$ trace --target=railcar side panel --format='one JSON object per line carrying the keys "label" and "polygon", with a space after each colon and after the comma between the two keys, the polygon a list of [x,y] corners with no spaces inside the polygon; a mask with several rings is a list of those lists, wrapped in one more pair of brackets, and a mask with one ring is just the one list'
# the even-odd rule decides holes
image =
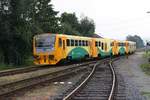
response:
{"label": "railcar side panel", "polygon": [[103,58],[109,56],[122,55],[135,52],[136,48],[136,44],[135,42],[127,41],[122,41],[110,39],[102,38],[96,38],[84,37],[68,35],[58,34],[52,34],[46,33],[48,34],[43,34],[34,36],[33,39],[33,47],[34,63],[37,64],[47,64],[52,65],[56,64],[61,61],[72,60],[78,59],[93,58],[98,58],[96,57]]}

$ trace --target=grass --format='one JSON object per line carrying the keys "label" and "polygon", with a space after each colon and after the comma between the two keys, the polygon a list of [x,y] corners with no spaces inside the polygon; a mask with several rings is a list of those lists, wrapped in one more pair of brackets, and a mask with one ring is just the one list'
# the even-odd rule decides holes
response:
{"label": "grass", "polygon": [[147,97],[150,98],[150,92],[143,92],[145,91],[141,92],[142,95]]}
{"label": "grass", "polygon": [[34,65],[33,61],[33,57],[29,57],[29,58],[25,60],[25,65],[24,63],[25,66]]}
{"label": "grass", "polygon": [[20,66],[7,65],[5,64],[0,64],[0,70],[4,70],[17,68]]}
{"label": "grass", "polygon": [[143,63],[145,64],[141,64],[140,68],[141,66],[141,69],[146,73],[144,74],[150,75],[150,64],[148,63]]}
{"label": "grass", "polygon": [[150,50],[148,51],[143,54],[143,57],[148,58],[150,57]]}
{"label": "grass", "polygon": [[27,67],[31,65],[35,65],[33,63],[33,58],[32,57],[28,57],[30,58],[26,59],[24,64],[19,66],[14,65],[0,64],[0,71],[3,70],[11,69],[20,68]]}
{"label": "grass", "polygon": [[[147,63],[141,64],[140,68],[141,66],[141,69],[146,73],[144,74],[150,75],[150,63],[148,61]],[[150,50],[146,52],[143,54],[143,57],[147,59],[147,62],[150,57]]]}

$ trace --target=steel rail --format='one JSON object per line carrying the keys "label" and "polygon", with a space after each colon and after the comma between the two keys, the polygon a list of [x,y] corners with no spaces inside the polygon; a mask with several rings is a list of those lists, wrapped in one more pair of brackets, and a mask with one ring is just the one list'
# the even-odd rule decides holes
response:
{"label": "steel rail", "polygon": [[112,61],[110,61],[109,66],[112,72],[113,77],[112,75],[113,81],[113,82],[110,94],[109,95],[108,100],[112,100],[113,98],[113,94],[115,89],[116,79],[116,74],[112,64]]}
{"label": "steel rail", "polygon": [[85,80],[77,87],[70,93],[65,97],[64,96],[63,100],[67,100],[71,98],[73,94],[83,86],[90,78],[94,73],[95,70],[97,65],[99,64],[97,63],[96,63],[93,68],[91,72]]}
{"label": "steel rail", "polygon": [[[70,100],[73,96],[82,86],[86,84],[94,73],[96,68],[96,66],[100,63],[96,63],[93,68],[92,70],[85,80],[73,90],[66,96],[62,99],[65,100]],[[112,80],[113,78],[112,83],[111,90],[109,95],[108,100],[112,100],[113,96],[114,88],[115,90],[116,79],[116,75],[114,69],[112,65],[112,60],[111,62],[110,60],[109,65],[112,75]],[[114,60],[114,61],[118,59],[117,58],[115,59]]]}
{"label": "steel rail", "polygon": [[[44,65],[34,65],[36,66],[32,66],[20,68],[9,69],[1,71],[0,72],[0,77],[6,76],[19,74],[26,73],[39,70],[48,69],[53,68],[64,67],[67,65],[63,66],[65,65],[56,66]],[[86,63],[90,63],[95,61],[90,61],[92,62],[77,63],[70,64],[67,66],[73,66],[78,64],[81,65]]]}
{"label": "steel rail", "polygon": [[[27,87],[41,83],[45,81],[52,80],[60,77],[63,76],[76,72],[81,70],[86,69],[86,68],[92,66],[89,64],[95,63],[95,61],[93,61],[91,62],[85,63],[72,66],[72,67],[64,69],[54,72],[41,75],[25,79],[17,81],[2,85],[0,85],[0,96],[2,96],[13,92],[14,91]],[[86,66],[87,65],[89,66]]]}

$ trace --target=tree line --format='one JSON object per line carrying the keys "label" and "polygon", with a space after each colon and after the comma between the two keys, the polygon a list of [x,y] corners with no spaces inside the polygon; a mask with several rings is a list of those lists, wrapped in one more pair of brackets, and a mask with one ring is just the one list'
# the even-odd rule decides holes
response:
{"label": "tree line", "polygon": [[127,40],[131,41],[136,42],[136,48],[143,48],[144,47],[144,43],[140,36],[136,35],[133,36],[129,35],[126,37],[126,41]]}
{"label": "tree line", "polygon": [[68,13],[66,12],[62,13],[60,17],[58,17],[58,15],[59,11],[55,11],[53,7],[55,7],[51,4],[51,0],[1,0],[0,3],[0,63],[7,64],[16,65],[20,65],[25,63],[26,59],[28,59],[28,57],[32,55],[32,37],[37,34],[48,33],[46,32],[55,33],[61,33],[77,35],[85,36],[89,36],[95,32],[95,24],[93,20],[87,17],[85,17],[80,20],[77,17],[75,13]]}

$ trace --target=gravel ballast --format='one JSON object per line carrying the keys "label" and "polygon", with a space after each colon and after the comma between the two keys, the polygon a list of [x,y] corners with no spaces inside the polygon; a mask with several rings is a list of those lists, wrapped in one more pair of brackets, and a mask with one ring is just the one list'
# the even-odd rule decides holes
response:
{"label": "gravel ballast", "polygon": [[117,70],[124,79],[126,86],[126,90],[127,100],[150,100],[150,76],[147,75],[141,70],[140,65],[144,63],[146,63],[147,59],[143,58],[143,53],[145,52],[136,52],[136,53],[128,57],[128,59],[125,57],[119,60],[120,61],[115,61],[114,63],[115,65]]}

